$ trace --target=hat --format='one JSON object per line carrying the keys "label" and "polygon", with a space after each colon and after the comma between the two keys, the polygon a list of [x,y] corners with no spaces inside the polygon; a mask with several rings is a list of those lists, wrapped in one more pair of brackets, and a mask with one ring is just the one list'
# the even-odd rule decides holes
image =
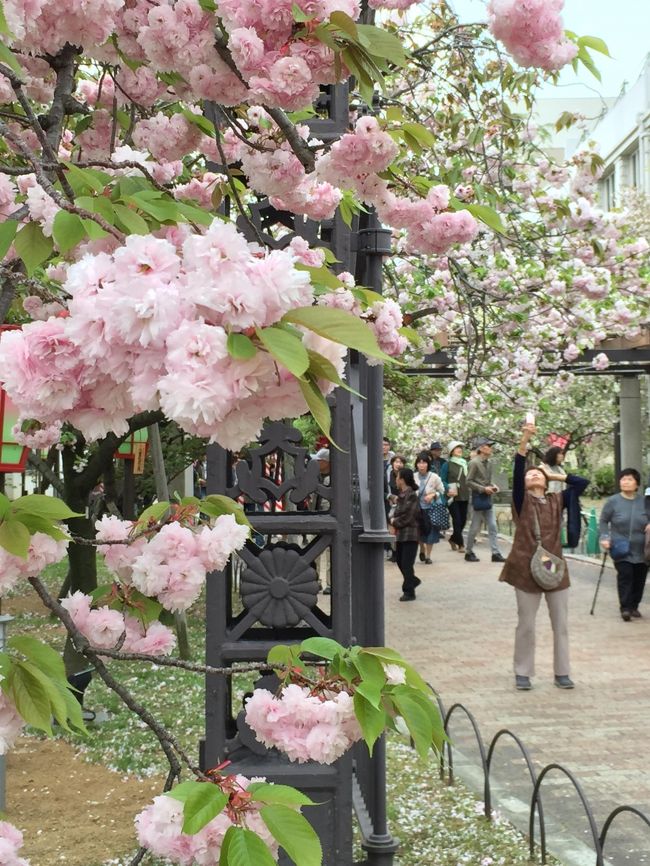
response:
{"label": "hat", "polygon": [[489,438],[484,437],[480,437],[475,440],[474,447],[476,449],[485,446],[491,446],[495,444],[495,441]]}
{"label": "hat", "polygon": [[429,447],[429,450],[442,450],[443,447],[441,443],[437,441],[433,441]]}
{"label": "hat", "polygon": [[460,447],[458,446],[464,447],[464,443],[460,441],[454,440],[452,440],[449,444],[448,449],[448,453],[451,455],[455,448]]}

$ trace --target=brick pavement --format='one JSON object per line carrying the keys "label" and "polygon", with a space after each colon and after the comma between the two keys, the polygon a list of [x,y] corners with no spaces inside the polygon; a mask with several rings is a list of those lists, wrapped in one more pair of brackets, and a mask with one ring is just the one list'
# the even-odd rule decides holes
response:
{"label": "brick pavement", "polygon": [[[553,761],[563,764],[578,777],[591,803],[599,826],[614,806],[631,803],[650,815],[650,774],[646,761],[650,713],[650,587],[646,618],[624,624],[618,613],[613,567],[606,567],[594,616],[589,615],[599,567],[595,562],[571,561],[570,632],[574,691],[562,691],[553,685],[551,626],[543,602],[538,615],[536,674],[532,691],[519,693],[513,687],[512,656],[516,612],[513,588],[498,582],[499,566],[490,562],[489,547],[485,541],[475,549],[482,562],[469,564],[443,541],[433,549],[433,565],[418,564],[415,571],[423,580],[415,603],[399,603],[401,578],[395,565],[386,564],[386,643],[402,652],[438,691],[446,707],[460,700],[478,720],[485,741],[503,727],[511,728],[526,744],[538,768]],[[617,831],[612,830],[612,851],[617,853],[616,863],[650,863],[650,833],[632,819],[626,818]],[[558,775],[549,789],[549,812],[570,813],[574,835],[586,839],[586,824],[576,800]],[[504,743],[503,760],[494,764],[498,782],[503,771],[507,794],[529,798],[529,788],[514,753]],[[470,746],[469,727],[460,720],[451,731],[459,749],[477,763],[477,748]]]}

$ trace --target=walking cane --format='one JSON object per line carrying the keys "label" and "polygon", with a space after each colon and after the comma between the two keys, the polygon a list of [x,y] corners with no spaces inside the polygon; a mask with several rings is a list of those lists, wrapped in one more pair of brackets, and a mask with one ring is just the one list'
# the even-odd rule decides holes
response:
{"label": "walking cane", "polygon": [[608,550],[604,550],[602,562],[596,588],[590,612],[591,615],[594,615],[595,606],[600,586],[604,571],[606,559],[608,554]]}

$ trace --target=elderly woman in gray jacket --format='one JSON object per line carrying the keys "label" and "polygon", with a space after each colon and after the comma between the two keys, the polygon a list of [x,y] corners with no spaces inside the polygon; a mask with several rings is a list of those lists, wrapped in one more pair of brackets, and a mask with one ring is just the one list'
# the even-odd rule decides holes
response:
{"label": "elderly woman in gray jacket", "polygon": [[619,486],[620,492],[608,498],[601,512],[599,527],[600,541],[602,549],[610,552],[617,572],[617,585],[622,619],[627,622],[641,617],[639,606],[643,596],[648,568],[645,557],[645,528],[649,521],[646,511],[644,497],[640,490],[640,474],[636,469],[626,468],[619,473]]}
{"label": "elderly woman in gray jacket", "polygon": [[414,478],[413,470],[407,468],[403,468],[398,471],[396,479],[396,486],[398,490],[397,503],[394,514],[390,520],[390,525],[396,536],[396,554],[397,564],[403,577],[402,594],[399,601],[410,601],[415,600],[415,589],[420,585],[421,581],[414,573],[414,565],[418,547],[420,507],[418,493],[418,485]]}

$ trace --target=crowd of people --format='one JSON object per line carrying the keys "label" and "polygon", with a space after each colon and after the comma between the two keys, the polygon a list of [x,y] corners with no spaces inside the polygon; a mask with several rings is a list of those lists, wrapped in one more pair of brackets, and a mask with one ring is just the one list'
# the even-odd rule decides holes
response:
{"label": "crowd of people", "polygon": [[[474,547],[482,524],[487,528],[492,562],[503,564],[498,580],[514,587],[517,611],[514,651],[515,688],[523,691],[531,689],[535,666],[535,619],[544,596],[553,630],[554,684],[563,689],[574,689],[570,668],[568,622],[569,573],[562,549],[578,547],[581,527],[580,496],[589,484],[588,479],[564,471],[565,450],[558,446],[549,447],[540,462],[532,459],[531,441],[537,432],[533,422],[524,424],[519,445],[514,457],[511,504],[515,529],[507,559],[500,553],[493,497],[500,491],[494,480],[492,458],[493,441],[485,437],[475,441],[468,460],[465,443],[455,440],[449,443],[445,459],[440,441],[416,455],[412,469],[403,455],[393,454],[388,438],[383,442],[387,523],[395,539],[388,552],[402,574],[402,602],[414,601],[421,579],[414,574],[417,555],[422,565],[432,564],[432,546],[446,536],[452,550],[463,554],[467,563],[479,562]],[[627,623],[639,618],[650,557],[650,487],[642,494],[640,473],[634,468],[624,468],[618,475],[619,492],[608,498],[600,515],[599,536],[604,559],[609,555],[615,567],[621,618]]]}
{"label": "crowd of people", "polygon": [[[479,437],[468,460],[465,443],[454,440],[447,446],[448,457],[444,459],[442,443],[433,441],[428,449],[417,453],[412,469],[404,456],[392,452],[390,439],[383,438],[384,459],[386,512],[389,529],[395,536],[395,544],[387,549],[391,561],[396,562],[403,576],[402,601],[413,601],[420,580],[414,573],[416,559],[426,565],[432,564],[432,549],[450,531],[448,540],[452,550],[461,553],[467,562],[478,562],[479,558],[474,551],[477,534],[484,523],[487,528],[493,562],[506,562],[498,546],[497,526],[492,502],[499,489],[493,480],[492,450],[494,441]],[[466,541],[464,535],[471,503],[471,518]]]}

